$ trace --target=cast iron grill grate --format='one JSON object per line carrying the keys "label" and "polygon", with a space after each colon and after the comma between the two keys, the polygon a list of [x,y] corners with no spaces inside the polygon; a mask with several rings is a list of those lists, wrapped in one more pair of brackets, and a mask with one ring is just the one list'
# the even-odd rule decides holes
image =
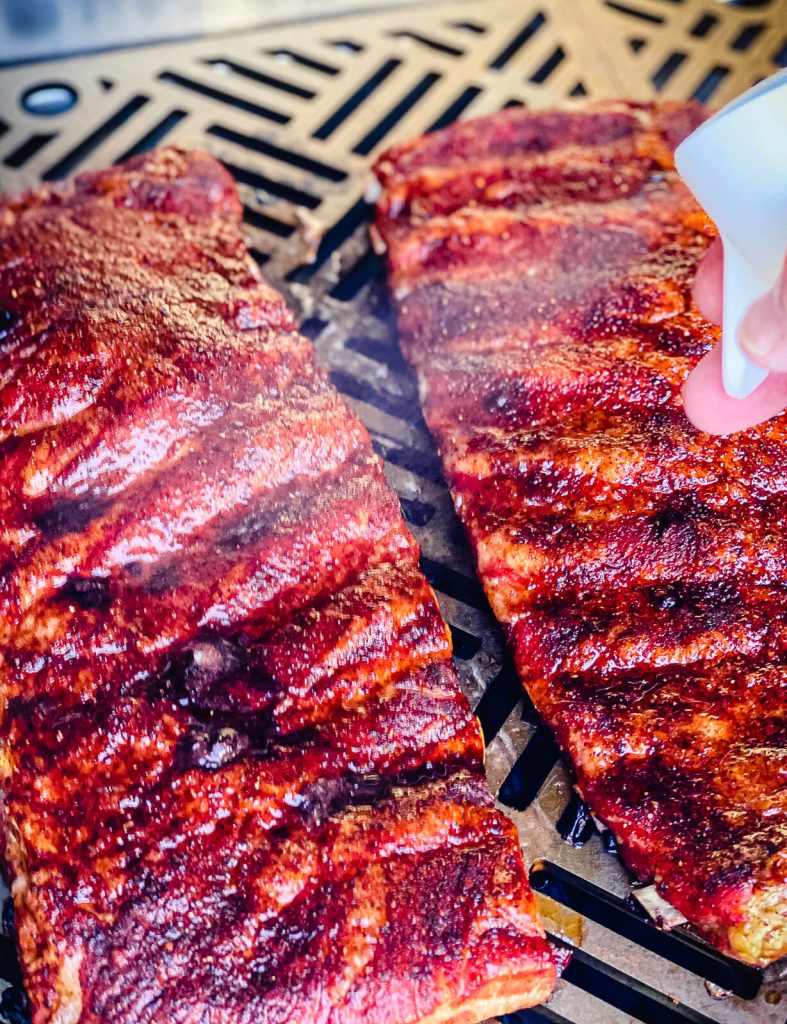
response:
{"label": "cast iron grill grate", "polygon": [[[6,191],[126,158],[166,140],[208,148],[226,164],[240,184],[251,251],[271,281],[285,292],[337,387],[365,421],[422,551],[422,562],[452,629],[459,675],[485,729],[489,783],[520,828],[545,917],[556,942],[575,951],[550,1005],[513,1015],[508,1022],[687,1024],[784,1024],[787,969],[758,972],[725,958],[682,927],[666,932],[655,927],[632,898],[630,880],[576,795],[552,738],[523,696],[479,584],[419,410],[415,388],[398,351],[380,260],[367,236],[369,165],[380,148],[400,138],[513,104],[543,105],[578,95],[689,96],[720,104],[787,59],[787,0],[767,0],[751,8],[729,8],[711,0],[546,0],[513,5],[504,0],[437,4],[271,28],[185,43],[0,70],[0,183]],[[8,911],[0,937],[0,1022],[26,1022]]]}

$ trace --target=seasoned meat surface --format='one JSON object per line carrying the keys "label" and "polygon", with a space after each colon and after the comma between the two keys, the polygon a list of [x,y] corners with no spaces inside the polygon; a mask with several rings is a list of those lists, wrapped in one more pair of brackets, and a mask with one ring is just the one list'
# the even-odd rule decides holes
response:
{"label": "seasoned meat surface", "polygon": [[473,1022],[542,1000],[550,991],[555,973],[528,885],[515,829],[494,807],[483,776],[481,732],[457,686],[449,637],[369,437],[316,366],[314,349],[297,331],[282,299],[260,279],[240,237],[240,202],[230,176],[206,154],[169,149],[0,203],[3,299],[0,363],[0,756],[5,794],[5,848],[13,890],[20,953],[34,1024],[428,1024]]}
{"label": "seasoned meat surface", "polygon": [[389,251],[390,284],[398,304],[402,349],[418,375],[425,416],[439,447],[456,508],[475,549],[478,570],[495,613],[507,630],[522,681],[574,764],[581,793],[616,836],[626,861],[640,879],[653,879],[664,896],[719,947],[751,963],[766,963],[787,953],[787,547],[784,537],[787,437],[784,416],[740,435],[717,439],[695,431],[682,412],[681,387],[689,370],[718,337],[692,304],[690,289],[696,268],[715,232],[674,171],[673,149],[705,116],[696,104],[602,102],[564,111],[529,112],[517,109],[451,127],[384,153],[375,168],[383,186],[376,228]]}

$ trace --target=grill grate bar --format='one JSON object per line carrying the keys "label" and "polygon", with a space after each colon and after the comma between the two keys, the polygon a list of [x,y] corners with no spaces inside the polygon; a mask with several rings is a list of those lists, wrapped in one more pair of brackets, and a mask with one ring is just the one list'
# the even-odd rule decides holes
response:
{"label": "grill grate bar", "polygon": [[668,996],[623,974],[615,968],[581,950],[576,950],[563,975],[564,979],[584,991],[592,994],[644,1024],[713,1024],[712,1018],[687,1006],[678,1005]]}
{"label": "grill grate bar", "polygon": [[754,999],[761,986],[761,975],[759,971],[710,951],[706,944],[682,930],[664,931],[653,928],[643,912],[632,909],[628,902],[610,894],[587,880],[579,878],[557,865],[543,861],[535,867],[532,877],[533,886],[553,899],[673,962],[683,966],[725,990],[729,990],[745,999]]}

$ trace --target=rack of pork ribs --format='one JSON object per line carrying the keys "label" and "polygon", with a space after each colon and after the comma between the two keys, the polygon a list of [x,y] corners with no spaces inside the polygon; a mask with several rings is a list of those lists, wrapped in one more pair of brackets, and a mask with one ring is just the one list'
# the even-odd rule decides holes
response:
{"label": "rack of pork ribs", "polygon": [[514,110],[456,125],[386,152],[375,167],[383,187],[376,229],[389,252],[390,284],[398,305],[402,349],[418,376],[425,417],[438,445],[456,508],[473,545],[480,576],[495,613],[506,629],[522,682],[574,765],[579,792],[616,837],[623,857],[637,878],[653,880],[664,897],[719,947],[746,961],[763,964],[787,953],[787,668],[785,664],[787,439],[784,416],[746,433],[719,439],[693,430],[682,412],[681,388],[688,371],[718,337],[692,304],[690,289],[697,265],[715,231],[674,172],[673,149],[706,116],[698,104],[601,102],[559,111]]}
{"label": "rack of pork ribs", "polygon": [[240,201],[229,174],[208,155],[169,149],[0,202],[2,253],[0,605],[5,851],[13,891],[19,949],[34,1024],[176,1024],[208,1019],[215,1024],[471,1022],[546,998],[555,976],[512,824],[494,808],[483,773],[481,732],[457,686],[447,632],[367,433],[316,366],[313,346],[297,333],[284,301],[259,278],[240,237]]}

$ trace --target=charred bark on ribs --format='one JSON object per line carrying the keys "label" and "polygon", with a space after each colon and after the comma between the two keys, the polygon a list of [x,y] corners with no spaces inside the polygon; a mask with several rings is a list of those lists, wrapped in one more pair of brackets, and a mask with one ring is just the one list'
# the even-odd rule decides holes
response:
{"label": "charred bark on ribs", "polygon": [[230,176],[208,155],[169,149],[0,203],[4,308],[0,346],[0,722],[7,864],[12,880],[20,954],[34,1024],[298,1024],[470,1022],[538,1001],[550,993],[554,971],[526,879],[515,829],[494,807],[483,775],[481,732],[457,686],[446,628],[366,432],[315,365],[314,350],[297,332],[283,300],[258,277],[239,233],[241,206]]}
{"label": "charred bark on ribs", "polygon": [[517,109],[455,126],[388,151],[376,164],[383,187],[376,227],[389,250],[390,284],[397,301],[403,351],[418,375],[427,423],[435,436],[459,515],[475,548],[479,572],[496,615],[506,627],[522,680],[575,766],[582,795],[615,834],[626,862],[640,878],[654,878],[662,894],[719,946],[744,960],[763,964],[787,953],[787,546],[784,529],[787,445],[784,416],[742,435],[717,439],[694,431],[682,412],[681,386],[689,370],[718,337],[691,303],[690,285],[714,230],[674,171],[673,150],[705,116],[697,104],[603,102],[567,111],[530,112]]}

